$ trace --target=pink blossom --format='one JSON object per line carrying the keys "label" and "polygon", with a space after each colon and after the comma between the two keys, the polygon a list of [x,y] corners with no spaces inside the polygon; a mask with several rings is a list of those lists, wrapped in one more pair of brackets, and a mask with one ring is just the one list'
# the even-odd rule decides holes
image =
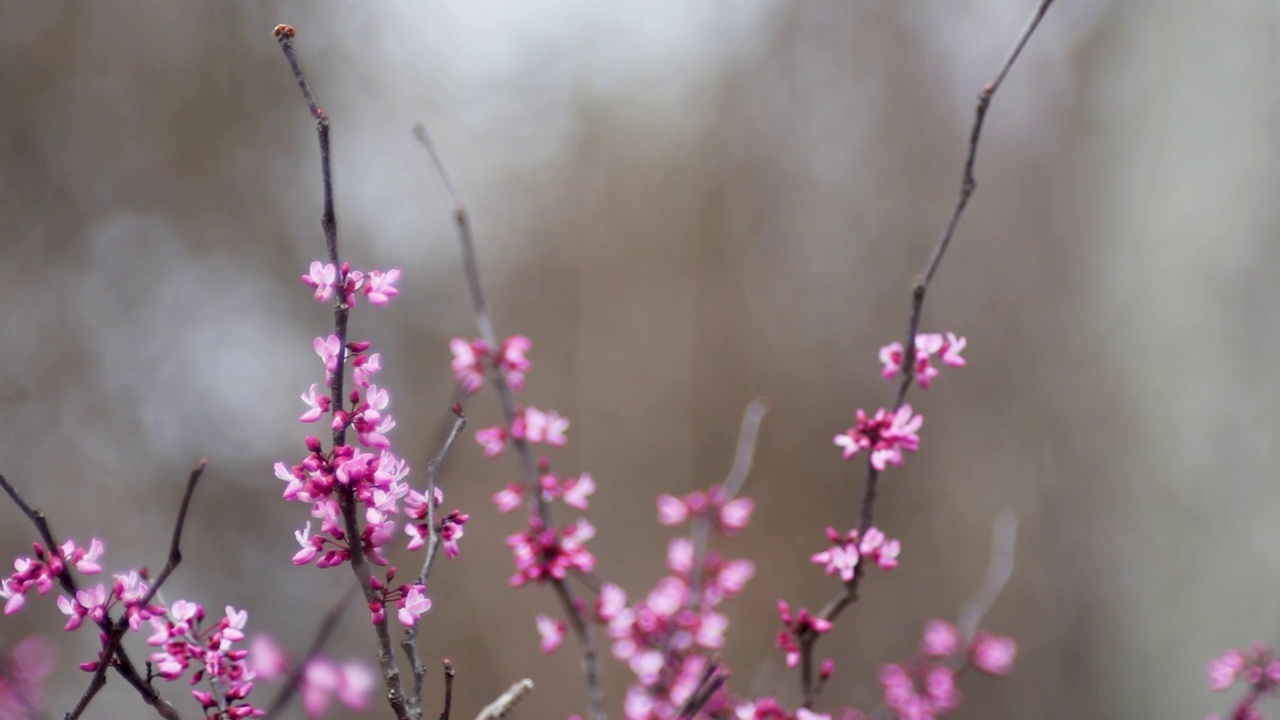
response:
{"label": "pink blossom", "polygon": [[315,288],[315,300],[323,302],[329,301],[334,295],[337,272],[334,264],[323,264],[318,261],[313,261],[310,266],[309,273],[302,276],[302,280],[306,285]]}
{"label": "pink blossom", "polygon": [[313,347],[318,356],[322,359],[327,372],[330,375],[336,371],[342,351],[341,343],[336,335],[330,335],[326,338],[317,337],[313,342]]}
{"label": "pink blossom", "polygon": [[979,670],[991,675],[1002,676],[1007,674],[1011,671],[1016,654],[1016,643],[1012,638],[987,634],[979,632],[974,639],[970,649],[970,659]]}
{"label": "pink blossom", "polygon": [[587,510],[589,502],[587,498],[595,492],[596,485],[591,475],[583,472],[578,478],[571,478],[564,483],[563,498],[566,504],[580,510]]}
{"label": "pink blossom", "polygon": [[309,391],[300,397],[309,408],[307,412],[300,416],[299,421],[305,423],[312,423],[318,421],[323,414],[329,410],[330,404],[330,398],[326,395],[318,393],[318,385],[314,383],[310,386]]}
{"label": "pink blossom", "polygon": [[545,654],[549,654],[555,651],[563,642],[566,630],[566,626],[563,621],[553,619],[543,614],[539,614],[536,618],[537,629],[541,637],[541,651]]}
{"label": "pink blossom", "polygon": [[398,620],[407,627],[415,625],[419,617],[431,608],[433,602],[424,595],[425,588],[420,585],[412,585],[399,602]]}
{"label": "pink blossom", "polygon": [[489,427],[476,432],[476,441],[482,446],[485,457],[494,457],[500,454],[503,450],[506,444],[507,434],[504,428],[500,426]]}
{"label": "pink blossom", "polygon": [[871,451],[871,464],[877,471],[883,471],[888,464],[899,465],[903,464],[903,451],[914,452],[919,446],[918,431],[923,422],[922,416],[912,414],[912,407],[905,403],[900,409],[891,412],[883,408],[879,409],[873,417],[868,418],[862,409],[857,410],[857,425],[834,437],[834,444],[843,449],[843,458],[848,460],[865,448]]}
{"label": "pink blossom", "polygon": [[849,582],[853,580],[860,557],[856,544],[857,530],[851,530],[847,539],[842,537],[832,528],[827,528],[827,534],[832,543],[832,546],[811,556],[811,561],[816,564],[824,565],[825,572],[829,575],[839,575],[844,582]]}
{"label": "pink blossom", "polygon": [[518,392],[523,389],[525,381],[525,375],[532,366],[526,355],[531,347],[531,341],[523,335],[515,335],[508,338],[503,342],[498,355],[498,363],[505,374],[508,384],[513,391]]}
{"label": "pink blossom", "polygon": [[956,367],[962,367],[966,365],[965,359],[960,356],[960,352],[964,349],[967,343],[966,338],[957,336],[954,333],[946,332],[946,339],[942,344],[940,351],[942,360],[946,365]]}
{"label": "pink blossom", "polygon": [[477,339],[470,342],[461,338],[453,338],[450,343],[450,348],[453,355],[451,366],[462,389],[469,395],[478,391],[484,384],[485,359],[490,355],[490,350],[483,340]]}
{"label": "pink blossom", "polygon": [[955,652],[959,645],[960,638],[957,630],[951,623],[940,619],[932,619],[925,624],[921,643],[921,652],[929,657],[944,658]]}
{"label": "pink blossom", "polygon": [[569,420],[561,416],[555,411],[542,411],[535,407],[526,407],[521,414],[517,415],[511,426],[511,436],[533,444],[545,443],[551,446],[562,447],[568,442],[565,433],[570,424]]}
{"label": "pink blossom", "polygon": [[399,294],[399,290],[393,286],[398,280],[401,274],[400,269],[392,269],[384,272],[377,270],[372,270],[368,273],[365,293],[370,303],[374,305],[384,305],[393,297]]}
{"label": "pink blossom", "polygon": [[512,483],[507,485],[504,489],[494,494],[492,499],[500,513],[507,513],[519,507],[522,501],[523,487],[517,483]]}
{"label": "pink blossom", "polygon": [[688,518],[688,507],[683,501],[669,494],[660,494],[657,499],[658,513],[658,521],[664,525],[670,525],[679,524]]}

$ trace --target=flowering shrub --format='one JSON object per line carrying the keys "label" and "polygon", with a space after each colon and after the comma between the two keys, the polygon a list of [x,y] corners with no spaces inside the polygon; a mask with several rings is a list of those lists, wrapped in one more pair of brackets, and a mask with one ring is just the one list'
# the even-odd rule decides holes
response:
{"label": "flowering shrub", "polygon": [[[794,560],[830,577],[835,596],[821,605],[768,593],[779,614],[772,632],[781,661],[798,676],[798,696],[750,696],[729,685],[730,671],[720,656],[731,624],[725,603],[745,593],[758,568],[750,558],[732,557],[717,546],[747,532],[757,506],[742,493],[764,405],[748,406],[732,472],[726,481],[679,497],[664,492],[655,498],[656,523],[681,529],[665,548],[666,574],[649,588],[626,588],[627,578],[609,577],[589,547],[597,529],[585,515],[596,492],[608,489],[610,479],[555,467],[551,453],[569,443],[570,420],[557,412],[515,401],[533,377],[533,341],[518,333],[499,341],[481,286],[466,208],[454,196],[456,220],[480,337],[451,339],[452,370],[462,398],[490,387],[502,410],[502,422],[473,433],[484,457],[515,456],[519,474],[492,487],[492,502],[502,514],[524,512],[505,540],[513,557],[509,585],[550,589],[561,611],[527,618],[544,654],[562,651],[573,638],[584,669],[589,718],[605,718],[601,646],[623,667],[628,681],[621,710],[627,720],[859,720],[875,716],[923,720],[946,716],[962,704],[961,681],[969,670],[999,678],[1012,673],[1018,649],[1014,639],[978,629],[990,599],[954,622],[927,620],[914,658],[879,667],[880,707],[817,709],[837,667],[816,652],[819,639],[834,632],[871,574],[892,571],[903,561],[904,546],[874,522],[878,482],[921,448],[924,419],[905,398],[913,386],[932,389],[947,368],[965,368],[967,339],[953,332],[920,332],[924,298],[973,187],[972,166],[988,104],[1051,0],[1044,0],[997,77],[981,94],[960,197],[952,221],[913,289],[908,338],[879,348],[882,377],[897,384],[892,403],[853,409],[854,425],[831,437],[842,459],[865,467],[863,508],[847,530],[827,527],[824,541]],[[181,716],[154,684],[185,679],[204,717],[227,720],[269,716],[296,694],[308,716],[320,717],[338,705],[355,712],[368,708],[376,685],[398,720],[422,718],[425,669],[414,635],[433,606],[428,581],[437,554],[459,559],[468,513],[445,509],[436,474],[466,422],[459,404],[450,438],[418,477],[395,451],[391,392],[378,381],[385,358],[368,342],[350,337],[350,314],[361,306],[384,307],[399,295],[400,269],[357,270],[339,257],[330,175],[328,118],[316,102],[293,50],[294,29],[282,25],[275,31],[317,125],[325,193],[322,223],[329,257],[311,262],[301,280],[316,301],[333,305],[334,323],[310,343],[324,372],[302,392],[299,422],[324,430],[304,437],[299,457],[273,465],[283,500],[306,508],[292,565],[351,571],[363,596],[377,645],[377,671],[360,661],[335,662],[313,650],[294,661],[264,633],[247,640],[248,612],[230,605],[211,615],[202,603],[183,598],[168,603],[158,591],[179,563],[183,521],[205,464],[199,462],[188,483],[164,570],[154,578],[144,569],[118,572],[108,584],[85,580],[103,571],[103,540],[57,542],[44,518],[1,476],[0,485],[32,522],[40,538],[0,584],[4,615],[20,613],[30,598],[57,590],[67,632],[87,624],[98,627],[99,652],[78,666],[91,675],[87,691],[66,717],[79,718],[112,671],[124,679],[161,718]],[[1248,651],[1230,650],[1208,666],[1211,688],[1245,687],[1231,718],[1260,718],[1260,702],[1280,691],[1280,661],[1271,649],[1259,645]],[[0,656],[0,719],[28,716],[45,705],[42,685],[54,666],[45,640],[34,636]],[[418,572],[403,573],[389,563],[389,549],[400,547],[422,553]],[[149,627],[145,672],[129,655],[123,638]],[[478,716],[501,717],[531,686],[524,680]],[[276,701],[249,700],[257,682],[284,681]],[[453,669],[447,659],[441,718],[450,718]],[[408,668],[402,670],[392,650],[393,615]],[[984,595],[996,594],[1008,576],[996,572]]]}

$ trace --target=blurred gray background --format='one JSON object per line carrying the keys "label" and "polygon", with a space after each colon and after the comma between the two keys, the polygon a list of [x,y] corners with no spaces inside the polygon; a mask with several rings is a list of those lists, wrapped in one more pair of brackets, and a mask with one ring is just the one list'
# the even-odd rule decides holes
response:
{"label": "blurred gray background", "polygon": [[[186,561],[165,594],[250,609],[252,629],[268,629],[299,653],[349,574],[289,565],[306,508],[284,503],[270,465],[301,456],[298,393],[320,378],[310,342],[330,317],[296,278],[323,250],[314,128],[270,31],[280,21],[297,26],[299,55],[332,122],[342,253],[358,267],[403,267],[402,294],[388,309],[355,313],[352,334],[379,345],[394,398],[397,448],[420,469],[433,449],[452,388],[447,339],[475,334],[445,192],[409,133],[417,120],[430,127],[470,206],[499,331],[531,336],[535,367],[524,399],[571,416],[570,446],[554,454],[558,469],[591,472],[601,485],[592,505],[600,572],[639,595],[661,574],[668,529],[654,524],[653,497],[718,482],[728,469],[741,409],[757,394],[771,399],[748,492],[760,503],[754,524],[723,551],[755,558],[760,570],[745,595],[730,604],[732,689],[795,699],[795,681],[772,646],[778,597],[817,607],[833,586],[806,558],[823,545],[822,528],[855,523],[863,464],[842,463],[830,437],[850,425],[855,408],[888,402],[875,351],[903,334],[910,286],[953,206],[976,91],[991,78],[1035,0],[656,2],[23,2],[0,2],[0,349],[0,470],[49,513],[61,536],[107,538],[107,568],[160,567],[185,473],[200,454],[212,460],[187,530]],[[819,646],[839,664],[822,706],[878,703],[877,666],[909,656],[928,617],[951,617],[982,581],[994,515],[1012,508],[1022,521],[1016,575],[984,624],[1019,641],[1018,667],[1007,680],[966,677],[959,718],[1198,717],[1229,702],[1207,691],[1203,664],[1223,648],[1280,635],[1277,589],[1277,326],[1277,3],[1059,0],[994,103],[978,164],[979,189],[930,296],[924,327],[967,334],[969,368],[948,370],[913,402],[927,418],[921,451],[885,477],[878,524],[905,542],[901,568],[869,577],[862,601]],[[556,608],[549,591],[506,588],[511,558],[502,540],[521,520],[496,514],[487,497],[518,474],[512,457],[486,461],[469,438],[452,457],[444,481],[448,505],[472,512],[460,559],[438,566],[422,637],[427,658],[452,657],[458,668],[456,717],[467,717],[518,677],[539,685],[517,717],[558,718],[583,707],[579,662],[571,646],[542,657],[532,616]],[[51,597],[0,623],[0,644],[46,628],[62,643],[52,711],[68,710],[87,678],[73,666],[95,652],[92,632],[65,635]],[[372,634],[356,606],[331,647],[337,657],[371,654]],[[148,717],[148,710],[113,678],[92,717]],[[24,517],[0,504],[0,549],[10,558],[34,540]],[[486,393],[468,402],[473,429],[496,422],[496,400]],[[607,658],[608,691],[615,704],[631,674]],[[184,685],[165,691],[195,716]]]}

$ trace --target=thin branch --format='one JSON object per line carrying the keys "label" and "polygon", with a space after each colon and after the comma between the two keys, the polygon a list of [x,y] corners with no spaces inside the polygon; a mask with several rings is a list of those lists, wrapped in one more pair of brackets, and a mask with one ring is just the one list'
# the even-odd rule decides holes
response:
{"label": "thin branch", "polygon": [[278,716],[288,705],[295,696],[305,675],[307,664],[320,653],[338,627],[342,617],[358,589],[358,584],[353,584],[331,605],[319,624],[310,646],[293,667],[268,707],[265,717],[269,720]]}
{"label": "thin branch", "polygon": [[444,683],[445,687],[442,711],[438,720],[450,720],[455,669],[451,661],[447,658],[443,659],[444,673]]}
{"label": "thin branch", "polygon": [[[492,348],[498,347],[496,334],[481,280],[468,210],[460,198],[449,174],[424,126],[418,123],[413,130],[414,135],[424,147],[447,189],[453,205],[453,214],[462,253],[465,273],[481,338]],[[566,580],[551,578],[550,582],[582,647],[582,659],[589,703],[589,717],[593,720],[605,720],[603,689],[598,653],[593,631]],[[531,448],[523,439],[512,437],[511,441],[522,466],[532,509],[547,529],[552,526],[550,508],[541,491],[537,465]],[[491,380],[496,390],[507,427],[511,427],[516,418],[514,397],[502,369],[495,364],[491,370]]]}
{"label": "thin branch", "polygon": [[524,679],[515,683],[505,692],[488,705],[476,716],[476,720],[497,720],[506,716],[515,705],[532,691],[534,684],[531,679]]}
{"label": "thin branch", "polygon": [[186,519],[194,493],[196,487],[203,474],[208,462],[207,458],[200,458],[190,473],[189,477],[175,522],[167,559],[165,564],[160,573],[152,583],[148,593],[139,604],[144,607],[148,606],[173,571],[182,561],[181,541]]}
{"label": "thin branch", "polygon": [[[345,401],[344,384],[349,307],[346,301],[346,276],[338,252],[337,227],[333,196],[329,118],[317,102],[298,60],[293,43],[296,33],[293,27],[281,23],[273,32],[301,90],[311,115],[315,119],[320,155],[323,190],[323,205],[321,222],[330,261],[338,272],[338,287],[334,307],[334,332],[339,344],[336,367],[330,375],[329,388],[334,416],[342,410]],[[352,488],[345,486],[339,489],[339,502],[350,555],[351,567],[368,602],[380,601],[380,595],[373,587],[371,570],[365,557],[355,499]],[[397,718],[406,720],[410,717],[399,669],[395,662],[385,613],[382,620],[374,623],[379,649],[378,660],[387,692],[387,700]],[[344,446],[348,423],[338,423],[333,432],[334,449]]]}
{"label": "thin branch", "polygon": [[[1001,65],[995,79],[985,85],[979,93],[962,173],[959,194],[948,221],[925,266],[915,280],[912,290],[904,358],[915,358],[916,338],[919,331],[927,291],[951,243],[960,220],[976,188],[975,165],[982,132],[991,102],[1054,0],[1039,0],[1038,4]],[[813,668],[813,650],[818,636],[810,631],[800,638],[801,652],[801,686],[805,707],[810,707],[817,696]],[[865,563],[855,569],[854,577],[824,606],[820,616],[832,621],[857,599],[859,586],[865,573]],[[860,534],[864,533],[873,525],[875,505],[878,495],[879,471],[868,461],[859,525]],[[901,408],[915,379],[915,362],[903,362],[893,405],[894,410]]]}
{"label": "thin branch", "polygon": [[[461,413],[461,407],[455,404],[456,417],[451,429],[440,449],[427,465],[427,524],[429,531],[426,553],[417,583],[425,586],[435,562],[441,542],[441,529],[436,519],[435,497],[440,469],[466,424],[466,419]],[[412,707],[420,708],[425,678],[427,671],[420,658],[416,641],[419,624],[415,623],[405,629],[401,643],[401,647],[408,660],[413,677]]]}
{"label": "thin branch", "polygon": [[677,713],[677,720],[692,720],[714,696],[727,680],[729,673],[721,668],[718,662],[711,662],[704,670],[692,693]]}

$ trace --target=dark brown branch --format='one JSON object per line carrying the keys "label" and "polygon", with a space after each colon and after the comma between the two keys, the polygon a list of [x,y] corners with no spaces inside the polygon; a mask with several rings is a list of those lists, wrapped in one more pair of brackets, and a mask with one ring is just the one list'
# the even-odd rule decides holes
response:
{"label": "dark brown branch", "polygon": [[438,720],[450,720],[452,701],[453,687],[455,672],[452,662],[447,658],[443,659],[444,675],[444,684],[445,688],[444,692],[443,707]]}
{"label": "dark brown branch", "polygon": [[[317,103],[298,60],[293,42],[297,31],[292,27],[282,23],[272,31],[292,70],[310,112],[315,121],[320,153],[323,194],[323,206],[321,222],[330,261],[337,271],[338,285],[334,308],[334,330],[339,346],[337,366],[331,375],[329,387],[333,414],[339,412],[345,404],[344,384],[349,307],[346,302],[346,276],[338,254],[336,216],[334,208],[331,165],[330,122],[325,112]],[[356,504],[352,489],[345,486],[339,489],[339,499],[352,569],[368,602],[381,599],[371,584],[371,571],[364,553]],[[385,613],[381,621],[374,623],[379,649],[378,660],[387,692],[387,700],[397,718],[406,720],[410,717],[399,669],[395,662]],[[345,445],[347,423],[341,423],[333,431],[334,448]]]}
{"label": "dark brown branch", "polygon": [[310,645],[306,651],[293,667],[271,702],[264,717],[268,720],[275,718],[284,710],[296,695],[305,674],[307,664],[320,653],[338,626],[359,585],[351,585],[330,607],[321,621]]}
{"label": "dark brown branch", "polygon": [[[458,234],[465,272],[481,339],[492,348],[498,347],[496,334],[481,280],[468,210],[460,198],[448,172],[424,126],[418,123],[412,132],[424,147],[444,183],[452,201],[454,219]],[[582,647],[584,672],[587,687],[590,720],[606,720],[600,666],[593,629],[587,621],[566,579],[549,580]],[[532,450],[522,438],[510,438],[523,469],[532,508],[545,527],[552,527],[550,509],[540,489],[539,474]],[[501,368],[494,364],[491,370],[491,380],[497,392],[506,425],[510,429],[516,418],[514,397]]]}
{"label": "dark brown branch", "polygon": [[182,561],[181,541],[186,519],[194,493],[196,487],[203,474],[208,462],[207,458],[200,458],[190,473],[174,526],[167,560],[160,573],[152,583],[150,589],[140,604],[145,607],[150,603],[173,571]]}
{"label": "dark brown branch", "polygon": [[[451,429],[440,449],[427,465],[427,525],[429,529],[429,535],[426,552],[417,583],[425,586],[435,562],[441,542],[441,529],[437,521],[435,502],[436,491],[440,469],[466,424],[466,418],[459,413],[456,417]],[[418,629],[418,623],[406,628],[400,645],[407,658],[413,677],[413,692],[410,700],[411,708],[418,708],[419,714],[427,669],[421,661],[416,642]],[[459,411],[460,406],[455,406]]]}
{"label": "dark brown branch", "polygon": [[[1000,67],[995,79],[985,85],[979,93],[962,173],[959,194],[948,221],[926,264],[915,280],[912,290],[908,324],[899,384],[896,391],[893,406],[895,410],[901,408],[915,379],[915,349],[927,291],[951,243],[960,220],[976,188],[975,165],[982,132],[991,102],[1054,0],[1040,0]],[[801,686],[805,707],[810,707],[817,696],[813,672],[813,649],[818,636],[810,632],[800,638],[801,652]],[[832,621],[857,599],[859,586],[865,573],[866,564],[859,564],[851,580],[826,605],[821,612],[822,617]],[[859,525],[860,534],[864,533],[873,525],[875,505],[878,495],[879,471],[868,461]]]}

